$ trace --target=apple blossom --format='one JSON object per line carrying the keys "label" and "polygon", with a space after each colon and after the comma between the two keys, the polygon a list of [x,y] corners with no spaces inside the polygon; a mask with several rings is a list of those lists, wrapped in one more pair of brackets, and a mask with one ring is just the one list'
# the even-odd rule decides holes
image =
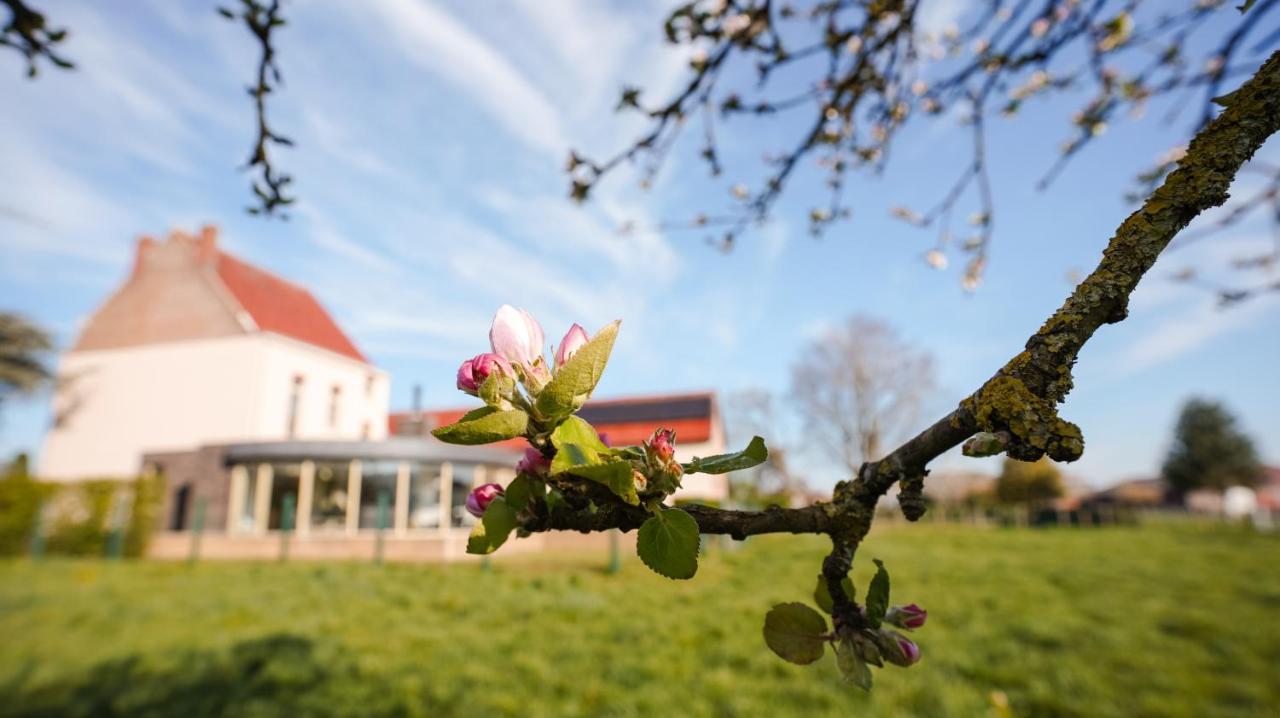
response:
{"label": "apple blossom", "polygon": [[534,370],[535,364],[543,363],[544,334],[541,326],[529,312],[507,305],[502,305],[495,314],[489,334],[493,352],[529,372]]}
{"label": "apple blossom", "polygon": [[590,340],[586,331],[575,322],[566,334],[557,348],[555,355],[555,367],[559,369],[583,346]]}
{"label": "apple blossom", "polygon": [[913,665],[920,660],[921,655],[919,647],[908,638],[894,631],[880,630],[875,632],[874,637],[884,659],[889,662],[899,666],[906,667]]}
{"label": "apple blossom", "polygon": [[894,606],[889,608],[884,621],[903,629],[912,630],[922,627],[927,619],[927,611],[916,604],[912,603],[904,606]]}
{"label": "apple blossom", "polygon": [[545,457],[542,452],[532,447],[527,447],[524,451],[524,455],[517,464],[516,468],[518,472],[532,476],[538,476],[545,475],[550,468],[550,460]]}
{"label": "apple blossom", "polygon": [[491,353],[483,353],[463,362],[457,373],[457,388],[469,394],[475,395],[480,387],[489,376],[496,374],[514,379],[515,374],[511,365],[506,359],[499,355]]}
{"label": "apple blossom", "polygon": [[665,462],[670,461],[674,454],[675,438],[675,434],[674,430],[662,428],[656,430],[646,445],[656,457]]}
{"label": "apple blossom", "polygon": [[504,489],[498,483],[487,483],[473,489],[466,498],[465,505],[467,511],[477,518],[483,517],[486,509],[495,498],[504,494]]}

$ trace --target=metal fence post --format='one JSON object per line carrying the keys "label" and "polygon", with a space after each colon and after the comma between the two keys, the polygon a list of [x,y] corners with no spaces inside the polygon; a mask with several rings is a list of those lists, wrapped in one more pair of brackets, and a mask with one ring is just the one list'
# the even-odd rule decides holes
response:
{"label": "metal fence post", "polygon": [[29,553],[31,560],[36,561],[42,560],[46,552],[47,544],[45,510],[48,502],[41,502],[37,509],[29,543]]}
{"label": "metal fence post", "polygon": [[386,490],[379,490],[377,498],[376,531],[374,565],[381,565],[383,561],[385,533],[389,520],[390,506],[390,496]]}
{"label": "metal fence post", "polygon": [[191,540],[188,559],[188,563],[193,564],[199,559],[201,544],[201,539],[204,528],[206,509],[206,502],[204,498],[197,498],[195,505],[195,509],[191,531]]}
{"label": "metal fence post", "polygon": [[282,564],[288,560],[290,540],[295,524],[296,502],[294,493],[284,495],[282,503],[280,535],[281,533],[281,540],[279,560]]}
{"label": "metal fence post", "polygon": [[125,496],[123,492],[117,491],[113,496],[109,530],[106,545],[106,555],[109,560],[119,560],[123,554],[125,511]]}

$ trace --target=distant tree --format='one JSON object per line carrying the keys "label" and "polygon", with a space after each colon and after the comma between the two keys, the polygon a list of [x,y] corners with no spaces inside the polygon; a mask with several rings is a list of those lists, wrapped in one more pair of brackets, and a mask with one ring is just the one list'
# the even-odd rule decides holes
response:
{"label": "distant tree", "polygon": [[1006,458],[995,486],[995,496],[999,502],[1009,504],[1033,504],[1047,501],[1060,497],[1065,493],[1061,475],[1055,464],[1045,456],[1035,462],[1027,462]]}
{"label": "distant tree", "polygon": [[752,436],[771,436],[768,458],[760,465],[731,475],[731,494],[734,502],[744,507],[761,508],[772,505],[789,506],[793,496],[798,492],[806,490],[805,482],[792,472],[788,461],[794,442],[785,437],[784,419],[773,394],[766,390],[756,388],[738,391],[728,399],[733,422],[730,428],[735,443],[747,442]]}
{"label": "distant tree", "polygon": [[829,329],[804,349],[792,368],[792,395],[809,437],[832,458],[839,461],[856,473],[863,462],[881,459],[887,445],[914,427],[924,400],[932,391],[934,384],[933,362],[930,354],[903,341],[892,327],[876,319],[855,315],[839,326]]}
{"label": "distant tree", "polygon": [[12,394],[25,394],[33,392],[50,379],[52,374],[46,363],[47,354],[53,347],[52,339],[45,330],[14,313],[0,311],[0,402]]}
{"label": "distant tree", "polygon": [[1163,466],[1163,475],[1172,489],[1180,495],[1195,489],[1223,490],[1231,486],[1256,486],[1262,479],[1262,468],[1252,441],[1236,427],[1236,418],[1218,402],[1193,397],[1184,404],[1174,431],[1174,439]]}

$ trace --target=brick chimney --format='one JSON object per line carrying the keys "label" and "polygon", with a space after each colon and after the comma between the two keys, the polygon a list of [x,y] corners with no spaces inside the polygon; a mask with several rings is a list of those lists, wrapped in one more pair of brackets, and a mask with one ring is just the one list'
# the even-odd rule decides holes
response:
{"label": "brick chimney", "polygon": [[205,225],[201,227],[199,235],[196,241],[196,253],[197,261],[202,264],[211,264],[216,260],[218,252],[217,246],[218,234],[218,229],[216,225]]}
{"label": "brick chimney", "polygon": [[134,261],[131,276],[137,276],[140,272],[150,252],[153,250],[157,243],[153,237],[145,235],[137,239]]}

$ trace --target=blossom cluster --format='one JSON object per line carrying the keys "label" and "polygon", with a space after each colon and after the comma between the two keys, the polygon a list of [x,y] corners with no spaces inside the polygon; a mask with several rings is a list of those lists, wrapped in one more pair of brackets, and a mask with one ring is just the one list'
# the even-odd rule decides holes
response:
{"label": "blossom cluster", "polygon": [[[529,312],[504,304],[495,315],[489,334],[492,351],[480,354],[462,363],[457,372],[457,388],[476,397],[485,381],[492,377],[511,383],[505,390],[509,395],[518,379],[534,397],[547,383],[552,375],[543,353],[545,336],[541,325]],[[583,328],[574,322],[554,353],[554,369],[562,368],[591,338]]]}

